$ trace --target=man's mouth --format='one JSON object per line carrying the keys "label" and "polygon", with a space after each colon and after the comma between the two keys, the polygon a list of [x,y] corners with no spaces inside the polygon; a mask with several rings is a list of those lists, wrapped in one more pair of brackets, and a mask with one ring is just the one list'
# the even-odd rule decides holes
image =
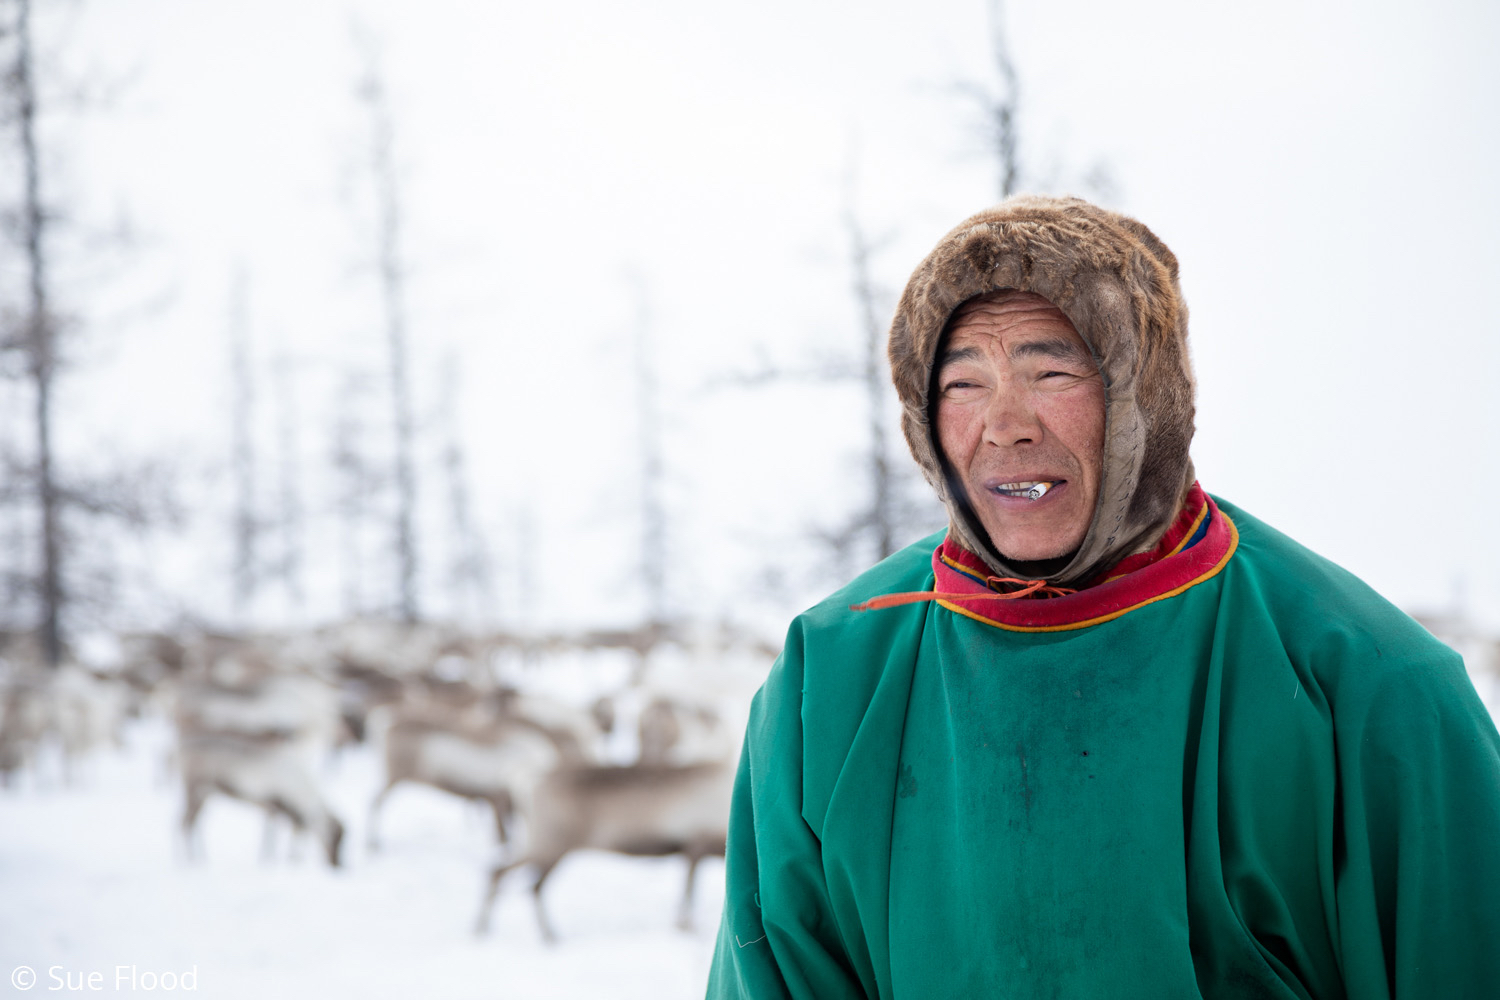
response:
{"label": "man's mouth", "polygon": [[999,484],[991,489],[998,495],[1026,499],[1035,501],[1039,499],[1062,481],[1027,481]]}

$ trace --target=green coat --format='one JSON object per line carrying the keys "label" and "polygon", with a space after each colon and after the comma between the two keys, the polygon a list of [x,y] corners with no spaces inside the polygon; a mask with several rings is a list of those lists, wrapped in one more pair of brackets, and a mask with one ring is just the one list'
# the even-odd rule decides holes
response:
{"label": "green coat", "polygon": [[934,536],[893,556],[793,622],[783,654],[754,702],[735,792],[727,855],[727,894],[708,997],[887,998],[1500,998],[1500,740],[1457,655],[1351,575],[1222,501],[1239,544],[1201,581],[1094,625],[1016,632],[933,602],[855,613],[848,605],[881,593],[932,589]]}

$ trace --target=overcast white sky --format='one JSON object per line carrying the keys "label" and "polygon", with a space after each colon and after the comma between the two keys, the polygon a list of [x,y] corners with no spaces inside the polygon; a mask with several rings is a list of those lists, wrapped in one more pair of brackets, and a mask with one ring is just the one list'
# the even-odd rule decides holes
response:
{"label": "overcast white sky", "polygon": [[[149,575],[162,590],[213,613],[227,607],[228,288],[236,265],[249,274],[251,327],[260,361],[294,358],[300,452],[313,514],[326,507],[328,438],[346,370],[380,373],[381,345],[369,244],[353,20],[380,39],[403,173],[418,409],[438,427],[449,357],[462,371],[458,405],[484,527],[506,568],[501,613],[514,617],[521,586],[543,620],[626,621],[641,607],[629,573],[637,529],[630,342],[638,303],[627,274],[642,275],[663,384],[675,599],[687,611],[781,615],[815,596],[804,588],[767,605],[751,585],[764,565],[787,561],[802,525],[858,502],[864,487],[849,450],[858,439],[861,398],[852,387],[711,388],[717,375],[854,348],[858,335],[840,220],[848,165],[857,164],[859,214],[884,239],[875,266],[892,295],[941,233],[996,198],[995,172],[955,81],[990,80],[982,0],[887,2],[398,3],[91,0],[43,22],[73,78],[130,77],[110,106],[47,118],[53,198],[96,224],[126,210],[147,239],[104,287],[89,266],[65,267],[59,294],[85,315],[59,420],[65,447],[81,466],[103,450],[174,457],[197,516],[188,542],[154,541]],[[1500,485],[1500,403],[1492,386],[1500,355],[1491,289],[1499,272],[1500,10],[1482,1],[1235,4],[1057,1],[1009,4],[1012,45],[1021,70],[1023,153],[1034,186],[1076,191],[1094,163],[1106,163],[1118,189],[1108,203],[1148,223],[1181,258],[1199,382],[1198,467],[1203,484],[1348,567],[1406,608],[1449,606],[1461,591],[1474,614],[1500,622],[1500,542],[1492,512]],[[317,575],[304,617],[338,611],[333,521],[321,514],[311,527]],[[445,559],[441,485],[430,479],[423,492],[432,608],[444,609],[435,577]],[[169,292],[168,304],[145,321],[113,326],[102,317]],[[535,525],[537,569],[519,574],[521,512]],[[261,435],[269,464],[275,436],[271,383],[262,381]]]}

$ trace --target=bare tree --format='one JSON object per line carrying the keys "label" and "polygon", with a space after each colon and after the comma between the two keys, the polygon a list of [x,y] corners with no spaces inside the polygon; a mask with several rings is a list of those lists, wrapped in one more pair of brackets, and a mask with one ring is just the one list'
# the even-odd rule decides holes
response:
{"label": "bare tree", "polygon": [[664,623],[668,615],[666,584],[667,550],[667,518],[663,494],[664,469],[656,367],[651,338],[651,317],[644,279],[633,273],[630,279],[635,291],[636,309],[634,328],[634,360],[637,444],[640,463],[639,479],[641,528],[640,571],[646,599],[646,616],[649,623]]}
{"label": "bare tree", "polygon": [[514,519],[515,530],[513,554],[515,596],[512,603],[519,631],[524,635],[532,635],[537,629],[537,609],[540,604],[541,582],[536,571],[538,563],[538,526],[534,509],[529,501],[524,501],[516,508]]}
{"label": "bare tree", "polygon": [[29,0],[17,0],[15,32],[16,56],[8,81],[16,104],[18,134],[24,177],[21,210],[21,231],[27,277],[27,297],[23,333],[27,367],[34,394],[35,458],[35,498],[40,509],[41,535],[40,597],[42,606],[41,638],[44,657],[55,666],[62,658],[61,612],[64,600],[62,557],[61,499],[55,475],[52,436],[52,407],[56,357],[56,319],[51,309],[46,247],[50,218],[43,210],[39,156],[36,137],[37,93],[32,56],[31,6]]}
{"label": "bare tree", "polygon": [[4,124],[13,127],[11,139],[20,174],[16,206],[3,214],[12,222],[23,274],[17,305],[4,310],[6,328],[0,339],[0,354],[8,355],[0,373],[26,384],[30,398],[28,454],[4,454],[0,501],[36,513],[35,564],[7,574],[18,592],[36,609],[37,641],[43,660],[54,667],[63,659],[69,610],[89,598],[101,602],[107,588],[91,585],[110,578],[96,560],[88,567],[71,546],[86,519],[101,518],[138,527],[175,515],[164,487],[164,466],[148,467],[84,476],[60,463],[55,435],[57,379],[64,367],[64,334],[73,332],[54,302],[54,274],[60,255],[58,236],[64,215],[45,190],[49,162],[38,135],[44,107],[37,63],[31,0],[10,0],[4,7],[14,18],[0,29],[0,37],[10,49],[0,76],[0,96],[5,103]]}
{"label": "bare tree", "polygon": [[277,353],[272,365],[272,378],[276,412],[277,486],[276,528],[279,542],[275,571],[285,590],[289,606],[294,613],[304,605],[302,578],[304,532],[299,428],[300,424],[295,381],[295,363],[287,353]]}
{"label": "bare tree", "polygon": [[875,275],[874,259],[880,245],[870,237],[857,208],[857,178],[852,164],[845,178],[845,205],[842,220],[847,249],[850,286],[860,335],[856,355],[843,370],[829,369],[826,374],[859,383],[866,401],[861,461],[867,470],[868,501],[852,510],[845,520],[816,532],[837,563],[847,566],[857,551],[878,560],[893,554],[915,531],[934,527],[930,503],[925,506],[912,500],[916,478],[909,463],[894,464],[891,457],[890,429],[893,425],[894,401],[886,349],[892,294],[881,287]]}
{"label": "bare tree", "polygon": [[339,526],[339,539],[344,611],[349,615],[359,615],[368,609],[364,587],[367,573],[364,555],[367,528],[376,513],[373,498],[384,488],[385,476],[368,455],[367,430],[362,414],[369,387],[369,377],[349,371],[341,381],[336,399],[330,458],[338,482],[334,507]]}
{"label": "bare tree", "polygon": [[1023,179],[1019,151],[1018,118],[1020,88],[1018,74],[1011,54],[1005,24],[1003,0],[989,0],[988,11],[991,56],[994,65],[996,81],[993,85],[970,81],[959,82],[957,89],[977,104],[982,116],[982,130],[986,146],[995,157],[998,170],[998,191],[1002,200],[1017,192]]}
{"label": "bare tree", "polygon": [[866,459],[869,470],[871,495],[869,509],[855,519],[867,523],[877,559],[883,559],[896,551],[896,485],[893,480],[887,437],[887,414],[891,389],[885,352],[886,330],[871,266],[872,245],[856,214],[851,193],[845,213],[845,228],[849,241],[852,287],[863,333],[860,372],[867,400],[867,442]]}
{"label": "bare tree", "polygon": [[362,41],[366,65],[356,93],[367,111],[370,127],[369,166],[375,194],[376,224],[376,262],[389,359],[389,382],[394,445],[392,472],[395,500],[392,529],[397,572],[397,615],[410,624],[420,618],[418,591],[418,549],[414,526],[417,488],[413,449],[414,427],[409,370],[406,301],[406,272],[402,254],[401,185],[394,152],[394,126],[384,82],[372,44],[366,36]]}
{"label": "bare tree", "polygon": [[970,80],[956,83],[957,91],[974,103],[980,114],[979,130],[987,153],[994,157],[999,195],[1002,200],[1020,191],[1023,186],[1046,190],[1057,188],[1060,173],[1101,200],[1108,201],[1118,198],[1119,188],[1107,160],[1098,159],[1082,175],[1060,170],[1056,164],[1044,171],[1036,166],[1036,159],[1022,156],[1020,116],[1022,110],[1020,77],[1012,53],[1006,22],[1004,0],[989,0],[987,7],[990,56],[994,72],[993,81],[988,83]]}
{"label": "bare tree", "polygon": [[460,395],[459,372],[455,357],[450,357],[445,365],[442,418],[444,437],[442,464],[448,489],[450,556],[449,581],[455,615],[467,608],[481,618],[491,615],[494,609],[494,592],[491,562],[488,547],[472,516],[468,467],[458,414],[458,402]]}
{"label": "bare tree", "polygon": [[894,395],[889,376],[886,343],[892,295],[876,279],[875,260],[881,242],[871,237],[857,209],[857,177],[852,153],[844,179],[844,206],[841,219],[857,338],[854,350],[845,349],[799,367],[779,367],[767,364],[760,371],[733,379],[741,386],[786,381],[858,386],[865,402],[858,462],[865,472],[866,498],[834,522],[814,525],[808,532],[828,559],[833,575],[846,577],[860,561],[889,557],[918,530],[935,530],[934,505],[915,500],[917,479],[909,463],[892,462],[890,432],[894,422]]}
{"label": "bare tree", "polygon": [[234,613],[242,625],[249,612],[260,576],[258,545],[260,534],[260,519],[257,500],[256,453],[254,441],[255,380],[251,349],[247,279],[243,267],[237,269],[232,280],[229,317],[230,356],[231,460],[234,489],[233,535],[234,547],[232,582]]}

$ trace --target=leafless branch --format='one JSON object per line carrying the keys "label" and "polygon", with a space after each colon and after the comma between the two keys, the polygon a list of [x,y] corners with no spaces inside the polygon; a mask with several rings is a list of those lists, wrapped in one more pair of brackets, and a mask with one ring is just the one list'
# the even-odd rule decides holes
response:
{"label": "leafless branch", "polygon": [[415,528],[417,485],[413,449],[414,426],[410,386],[406,300],[406,272],[402,252],[401,190],[394,150],[394,124],[379,63],[378,47],[371,33],[355,28],[355,36],[365,67],[356,89],[357,97],[365,107],[370,127],[369,168],[376,194],[378,275],[388,348],[392,418],[396,445],[393,460],[392,477],[396,492],[393,539],[397,568],[397,603],[402,620],[414,623],[420,616],[417,585],[418,549]]}

